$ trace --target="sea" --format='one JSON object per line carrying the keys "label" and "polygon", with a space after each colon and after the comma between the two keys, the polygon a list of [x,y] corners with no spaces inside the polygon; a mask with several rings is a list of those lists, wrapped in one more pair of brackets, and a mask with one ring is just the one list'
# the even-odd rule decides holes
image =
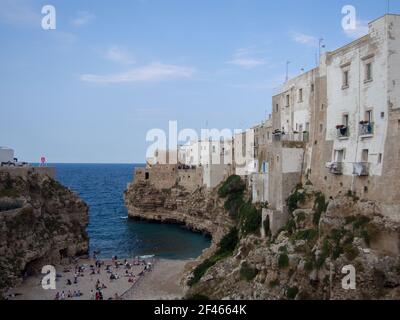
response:
{"label": "sea", "polygon": [[121,258],[131,258],[136,256],[151,255],[166,259],[189,259],[198,257],[204,249],[210,246],[211,241],[210,237],[190,231],[178,225],[153,223],[128,219],[127,209],[124,205],[123,194],[127,187],[128,183],[133,182],[134,168],[145,166],[138,164],[49,164],[56,167],[56,177],[58,181],[81,197],[89,205],[89,224],[87,229],[90,240],[90,252],[99,251],[99,258],[110,258],[114,256]]}

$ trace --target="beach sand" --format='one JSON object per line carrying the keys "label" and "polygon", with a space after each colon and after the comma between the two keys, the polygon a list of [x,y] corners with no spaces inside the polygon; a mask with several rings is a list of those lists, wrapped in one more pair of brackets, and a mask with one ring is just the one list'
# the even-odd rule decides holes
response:
{"label": "beach sand", "polygon": [[[134,266],[128,271],[133,273],[134,277],[135,283],[128,282],[129,277],[125,276],[126,268],[122,265],[118,269],[112,268],[113,273],[118,275],[120,279],[110,280],[110,274],[105,271],[106,265],[113,265],[112,260],[101,260],[105,263],[101,268],[100,274],[92,274],[89,266],[95,264],[95,260],[79,260],[78,265],[86,267],[82,274],[78,279],[78,283],[74,284],[74,276],[75,264],[71,265],[56,266],[57,274],[62,277],[57,277],[56,286],[56,290],[44,290],[41,285],[44,275],[40,275],[28,277],[22,284],[8,291],[7,294],[10,300],[54,300],[57,292],[64,292],[66,297],[65,300],[90,300],[92,295],[91,290],[96,292],[95,287],[98,280],[107,287],[102,290],[104,300],[114,299],[116,294],[124,300],[176,299],[183,297],[183,289],[179,284],[185,265],[188,261],[176,260],[152,260],[152,270],[143,272],[145,267],[144,265]],[[82,293],[81,297],[67,298],[68,292],[73,292],[78,290]],[[69,278],[73,284],[66,285]],[[127,262],[132,263],[131,259]]]}
{"label": "beach sand", "polygon": [[159,260],[155,265],[152,271],[148,273],[134,286],[128,291],[124,297],[127,300],[171,300],[183,298],[184,293],[183,288],[180,283],[184,271],[185,265],[191,260]]}

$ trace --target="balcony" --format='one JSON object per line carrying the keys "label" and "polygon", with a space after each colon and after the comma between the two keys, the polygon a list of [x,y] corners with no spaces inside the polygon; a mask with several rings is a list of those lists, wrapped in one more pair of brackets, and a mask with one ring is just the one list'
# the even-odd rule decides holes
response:
{"label": "balcony", "polygon": [[367,162],[359,162],[357,163],[353,163],[353,175],[360,176],[368,176],[369,174],[369,170],[370,164]]}
{"label": "balcony", "polygon": [[343,173],[343,163],[341,162],[332,162],[334,163],[330,163],[328,169],[329,167],[329,172],[332,174],[338,175],[342,175]]}
{"label": "balcony", "polygon": [[340,125],[336,127],[337,131],[337,135],[338,139],[348,139],[350,135],[350,131],[349,127],[342,125]]}
{"label": "balcony", "polygon": [[276,141],[298,142],[308,142],[309,140],[309,134],[307,131],[301,132],[287,133],[276,131],[273,135],[273,140]]}
{"label": "balcony", "polygon": [[374,123],[372,122],[365,121],[361,121],[360,123],[360,127],[359,131],[360,133],[360,137],[364,138],[372,136],[374,133]]}

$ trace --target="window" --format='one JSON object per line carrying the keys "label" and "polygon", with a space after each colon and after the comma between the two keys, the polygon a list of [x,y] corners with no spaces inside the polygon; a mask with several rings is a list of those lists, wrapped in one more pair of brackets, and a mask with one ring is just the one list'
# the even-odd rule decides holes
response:
{"label": "window", "polygon": [[362,152],[362,156],[361,160],[363,163],[367,163],[368,161],[369,154],[369,150],[367,149],[363,149]]}
{"label": "window", "polygon": [[383,120],[385,116],[385,112],[381,112],[381,117]]}
{"label": "window", "polygon": [[325,104],[321,104],[321,111],[323,111],[325,106],[323,105]]}
{"label": "window", "polygon": [[290,95],[286,95],[286,107],[289,107],[290,105]]}
{"label": "window", "polygon": [[146,172],[145,175],[145,180],[149,180],[149,172]]}
{"label": "window", "polygon": [[311,84],[311,92],[314,92],[315,87],[314,84]]}
{"label": "window", "polygon": [[398,130],[400,130],[400,119],[398,119]]}
{"label": "window", "polygon": [[372,110],[367,110],[365,114],[365,121],[368,121],[366,122],[372,123],[373,121],[373,115]]}
{"label": "window", "polygon": [[346,70],[344,71],[343,72],[343,87],[342,85],[343,89],[350,87],[349,86],[349,72],[350,71]]}
{"label": "window", "polygon": [[299,102],[303,102],[303,89],[299,89]]}
{"label": "window", "polygon": [[319,130],[321,134],[323,131],[323,125],[324,124],[320,123],[320,127]]}
{"label": "window", "polygon": [[349,116],[348,114],[344,114],[342,120],[342,125],[344,125],[346,127],[350,126],[349,125]]}
{"label": "window", "polygon": [[365,64],[365,81],[372,81],[372,62],[369,62]]}
{"label": "window", "polygon": [[276,104],[276,108],[275,109],[277,113],[279,110],[279,106],[280,105]]}
{"label": "window", "polygon": [[378,158],[378,164],[381,164],[382,162],[382,153],[379,153]]}

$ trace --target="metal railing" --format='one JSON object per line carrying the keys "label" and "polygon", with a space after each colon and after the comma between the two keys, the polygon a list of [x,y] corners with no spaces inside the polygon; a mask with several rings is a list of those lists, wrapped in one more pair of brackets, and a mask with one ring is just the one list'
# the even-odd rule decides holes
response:
{"label": "metal railing", "polygon": [[360,127],[359,132],[360,132],[360,136],[373,135],[374,133],[374,123],[372,122],[368,122],[364,123],[360,123]]}
{"label": "metal railing", "polygon": [[367,162],[356,162],[358,163],[353,163],[353,175],[360,176],[368,176],[369,174],[370,164]]}
{"label": "metal railing", "polygon": [[340,175],[343,174],[343,163],[341,162],[334,162],[330,164],[329,168],[329,172],[336,175]]}
{"label": "metal railing", "polygon": [[274,133],[273,136],[273,140],[276,141],[287,141],[292,142],[290,141],[297,142],[308,142],[309,140],[309,133],[307,132],[300,132],[298,133]]}

